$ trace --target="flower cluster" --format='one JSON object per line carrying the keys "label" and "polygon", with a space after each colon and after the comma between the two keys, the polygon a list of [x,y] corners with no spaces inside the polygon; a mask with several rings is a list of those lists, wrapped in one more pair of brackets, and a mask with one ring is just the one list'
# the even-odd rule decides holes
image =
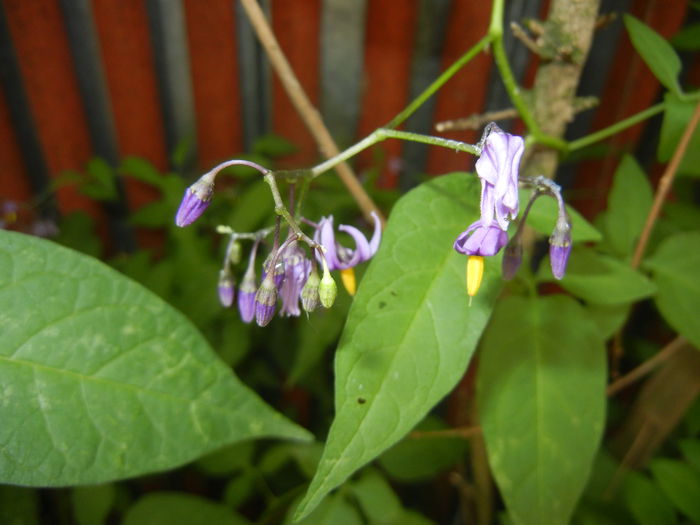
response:
{"label": "flower cluster", "polygon": [[[304,220],[314,228],[313,240],[292,227],[285,241],[279,242],[280,225],[253,233],[238,233],[225,226],[220,226],[217,231],[229,237],[218,281],[219,300],[224,307],[230,307],[236,304],[241,318],[247,324],[255,320],[258,325],[265,326],[271,321],[278,309],[281,316],[299,316],[302,311],[310,312],[321,306],[328,308],[334,303],[337,289],[330,272],[340,269],[343,282],[349,293],[354,294],[356,286],[353,267],[371,258],[377,251],[381,237],[381,224],[377,214],[373,214],[374,232],[370,240],[355,227],[339,224],[338,231],[347,233],[355,242],[355,249],[341,245],[336,239],[332,216],[322,218],[318,224]],[[183,227],[191,224],[199,218],[208,206],[213,192],[214,177],[211,171],[187,189],[176,216],[176,225]],[[236,295],[234,268],[241,260],[241,240],[253,240],[246,268]],[[260,267],[261,279],[257,280],[257,255],[266,237],[275,232],[272,249]],[[315,253],[315,257],[306,255],[305,244]],[[323,273],[319,277],[319,264]]]}
{"label": "flower cluster", "polygon": [[[467,293],[472,298],[480,287],[484,269],[484,257],[495,255],[506,246],[503,262],[503,274],[506,279],[512,278],[519,266],[522,258],[521,232],[525,217],[521,218],[521,225],[509,243],[507,231],[510,223],[519,215],[519,184],[523,182],[519,177],[519,168],[524,149],[523,138],[504,132],[493,123],[485,129],[483,138],[478,146],[482,153],[476,163],[476,171],[481,183],[480,217],[458,236],[454,243],[455,250],[468,256],[467,267]],[[533,201],[541,195],[548,194],[556,198],[559,206],[559,213],[555,229],[550,239],[550,260],[553,274],[558,280],[563,277],[571,248],[571,224],[558,186],[544,176],[525,180],[535,191],[524,215],[528,213]]]}

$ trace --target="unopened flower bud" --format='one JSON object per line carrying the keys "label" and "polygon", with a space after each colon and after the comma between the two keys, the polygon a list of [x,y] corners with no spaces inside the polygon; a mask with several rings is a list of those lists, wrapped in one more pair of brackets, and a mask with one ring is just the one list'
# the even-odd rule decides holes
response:
{"label": "unopened flower bud", "polygon": [[241,243],[237,240],[232,240],[229,245],[227,251],[227,257],[231,264],[235,265],[239,263],[241,259]]}
{"label": "unopened flower bud", "polygon": [[330,273],[326,265],[324,263],[324,270],[323,275],[320,281],[318,290],[320,303],[322,304],[324,308],[330,308],[334,303],[337,293],[337,286]]}
{"label": "unopened flower bud", "polygon": [[550,262],[553,276],[557,279],[562,279],[565,273],[568,260],[572,248],[571,225],[568,216],[560,213],[556,226],[549,240],[550,244]]}
{"label": "unopened flower bud", "polygon": [[208,206],[211,200],[214,188],[213,179],[209,174],[203,176],[185,190],[185,193],[177,212],[175,221],[177,226],[182,227],[189,225],[198,219]]}
{"label": "unopened flower bud", "polygon": [[263,280],[255,296],[255,315],[256,323],[262,327],[267,325],[274,316],[277,298],[277,288],[271,274],[268,274]]}
{"label": "unopened flower bud", "polygon": [[522,262],[523,249],[521,240],[521,236],[516,233],[516,234],[505,247],[502,262],[502,275],[505,281],[511,280],[514,277]]}
{"label": "unopened flower bud", "polygon": [[320,302],[319,292],[320,278],[315,266],[310,273],[301,293],[301,301],[304,311],[311,312],[317,308]]}
{"label": "unopened flower bud", "polygon": [[[263,263],[264,274],[265,276],[270,273],[271,273],[275,284],[278,289],[280,288],[283,282],[284,278],[284,264],[281,258],[276,257],[277,251],[271,252]],[[276,260],[274,269],[271,268],[272,263]]]}
{"label": "unopened flower bud", "polygon": [[223,307],[229,307],[233,304],[234,296],[234,281],[229,271],[222,269],[219,274],[218,291],[219,299]]}
{"label": "unopened flower bud", "polygon": [[250,323],[255,317],[256,306],[255,301],[257,289],[255,279],[255,272],[252,266],[249,266],[240,285],[237,302],[240,318],[246,323]]}

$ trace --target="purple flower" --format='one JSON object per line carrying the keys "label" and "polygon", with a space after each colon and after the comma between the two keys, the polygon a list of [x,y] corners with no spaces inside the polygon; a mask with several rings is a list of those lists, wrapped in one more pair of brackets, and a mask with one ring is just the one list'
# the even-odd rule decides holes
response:
{"label": "purple flower", "polygon": [[282,305],[280,311],[280,315],[285,316],[299,316],[301,312],[299,305],[299,301],[303,287],[308,277],[311,265],[311,261],[306,257],[304,253],[298,246],[296,241],[286,247],[281,257],[284,267],[283,279],[280,290],[280,294],[282,301]]}
{"label": "purple flower", "polygon": [[556,226],[550,238],[550,248],[549,252],[550,256],[550,262],[553,276],[557,279],[562,279],[565,273],[568,260],[572,248],[571,227],[567,214],[560,214]]}
{"label": "purple flower", "polygon": [[492,221],[491,226],[484,227],[480,219],[473,223],[463,232],[458,237],[454,243],[454,249],[463,254],[481,256],[494,256],[508,241],[507,233],[501,229],[496,221]]}
{"label": "purple flower", "polygon": [[214,188],[213,179],[209,174],[203,176],[185,190],[185,193],[177,212],[175,222],[177,226],[182,227],[189,225],[198,219],[207,208],[211,200]]}
{"label": "purple flower", "polygon": [[370,241],[356,228],[346,225],[339,225],[338,230],[347,233],[354,239],[356,246],[354,250],[342,246],[335,239],[335,234],[333,228],[333,216],[323,217],[317,227],[314,237],[314,241],[322,245],[325,249],[325,257],[330,270],[343,270],[351,268],[371,258],[377,252],[381,237],[381,223],[378,217],[373,211],[372,215],[374,222],[374,231]]}
{"label": "purple flower", "polygon": [[517,216],[519,208],[518,189],[518,181],[519,165],[524,149],[524,142],[521,137],[505,133],[496,127],[487,136],[480,156],[476,163],[476,172],[482,183],[481,206],[481,222],[484,227],[489,227],[494,218],[502,230],[507,230],[509,222]]}

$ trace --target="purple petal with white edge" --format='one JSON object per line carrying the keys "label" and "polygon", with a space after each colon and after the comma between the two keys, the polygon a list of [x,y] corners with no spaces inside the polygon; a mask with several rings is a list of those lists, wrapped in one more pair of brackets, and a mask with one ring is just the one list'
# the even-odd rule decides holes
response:
{"label": "purple petal with white edge", "polygon": [[481,220],[482,226],[487,227],[493,222],[494,214],[494,187],[484,179],[481,179],[482,187],[480,209],[481,213]]}
{"label": "purple petal with white edge", "polygon": [[340,264],[337,269],[345,269],[356,266],[356,265],[369,259],[371,256],[369,243],[363,233],[353,226],[345,225],[340,225],[338,229],[346,233],[352,237],[356,244],[356,248],[350,251],[350,256],[344,260],[340,260]]}
{"label": "purple petal with white edge", "polygon": [[459,252],[467,255],[492,256],[498,253],[502,247],[506,245],[508,241],[507,233],[499,228],[495,221],[488,227],[483,227],[479,219],[467,228],[463,233],[459,235],[454,244],[454,249]]}
{"label": "purple petal with white edge", "polygon": [[318,231],[319,235],[317,241],[326,249],[324,255],[329,267],[333,269],[338,267],[340,263],[338,256],[335,238],[335,234],[333,230],[333,216],[321,218]]}
{"label": "purple petal with white edge", "polygon": [[374,256],[378,249],[381,239],[382,231],[381,222],[378,216],[375,212],[371,212],[374,222],[374,231],[371,239],[369,244],[370,250],[370,257]]}

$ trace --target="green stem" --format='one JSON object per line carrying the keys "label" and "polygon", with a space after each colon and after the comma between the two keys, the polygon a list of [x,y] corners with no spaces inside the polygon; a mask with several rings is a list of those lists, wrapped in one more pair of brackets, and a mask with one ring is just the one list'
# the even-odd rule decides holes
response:
{"label": "green stem", "polygon": [[480,52],[486,48],[492,40],[493,36],[487,35],[473,46],[447,69],[419,95],[403,110],[386,125],[385,128],[392,129],[397,127],[410,117],[420,106],[449,80],[465,65],[475,57]]}
{"label": "green stem", "polygon": [[622,120],[608,127],[573,141],[569,143],[568,147],[569,151],[574,151],[585,147],[605,139],[622,131],[665,110],[667,103],[659,103],[644,110],[632,116]]}
{"label": "green stem", "polygon": [[379,128],[354,145],[345,150],[338,155],[327,160],[311,169],[311,178],[314,178],[329,170],[367,148],[388,138],[394,138],[444,147],[458,151],[479,155],[480,151],[477,146],[449,139],[416,133],[384,128]]}

